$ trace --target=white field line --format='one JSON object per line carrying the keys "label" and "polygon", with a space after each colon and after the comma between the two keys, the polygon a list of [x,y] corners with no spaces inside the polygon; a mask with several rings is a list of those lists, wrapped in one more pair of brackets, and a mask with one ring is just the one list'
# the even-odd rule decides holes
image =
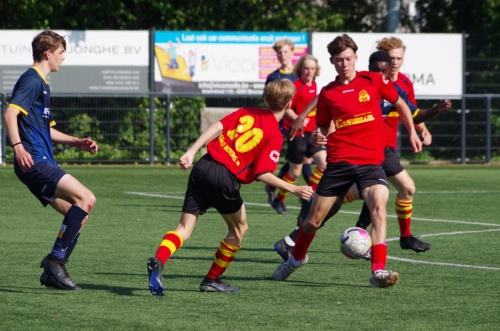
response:
{"label": "white field line", "polygon": [[[411,263],[457,267],[488,270],[500,270],[500,268],[494,267],[459,264],[440,262],[434,262],[387,256],[387,259]],[[179,195],[173,195],[156,193],[136,192],[124,192],[127,194],[150,197],[173,199],[179,200],[184,199],[184,192],[169,192]],[[453,220],[444,220],[413,217],[412,220],[416,220],[434,222],[439,222],[474,225],[492,226],[496,227],[500,224],[485,223],[469,222]],[[491,232],[500,231],[500,229],[489,229],[487,230],[465,231],[459,231],[440,233],[420,235],[417,237],[426,237],[450,235],[469,234],[474,233]],[[246,205],[269,207],[269,204],[255,203],[251,203],[245,202]],[[358,215],[358,212],[343,211],[339,211],[339,213],[352,214]],[[386,242],[396,241],[400,239],[397,237],[395,238],[388,238]],[[299,207],[291,206],[287,206],[288,209],[300,209]],[[387,215],[387,217],[396,218],[396,215]],[[479,191],[475,191],[473,192],[480,193]],[[493,191],[488,191],[489,193]]]}

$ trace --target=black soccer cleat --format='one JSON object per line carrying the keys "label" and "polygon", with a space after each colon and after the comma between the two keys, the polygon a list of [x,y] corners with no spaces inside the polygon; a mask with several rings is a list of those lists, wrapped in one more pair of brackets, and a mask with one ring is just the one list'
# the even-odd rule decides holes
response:
{"label": "black soccer cleat", "polygon": [[224,292],[229,293],[238,292],[241,290],[237,287],[236,287],[226,284],[219,279],[210,279],[205,277],[203,281],[201,282],[200,287],[200,292]]}
{"label": "black soccer cleat", "polygon": [[149,276],[149,288],[152,295],[157,296],[165,296],[165,290],[162,281],[163,264],[159,259],[155,258],[149,258],[147,263],[147,267]]}
{"label": "black soccer cleat", "polygon": [[413,235],[409,235],[411,236],[404,237],[400,237],[400,247],[403,249],[410,249],[418,253],[420,252],[424,252],[430,249],[432,246],[431,244],[424,242],[420,240],[416,237]]}
{"label": "black soccer cleat", "polygon": [[[49,254],[41,261],[40,267],[44,269],[44,273],[48,276],[52,277],[59,285],[65,289],[74,290],[78,287],[74,281],[69,275],[65,267],[65,262],[62,260],[56,258]],[[40,281],[42,282],[42,276]]]}
{"label": "black soccer cleat", "polygon": [[40,276],[40,281],[41,285],[43,285],[47,287],[51,287],[64,290],[73,290],[77,291],[82,289],[77,285],[73,287],[68,287],[65,285],[58,282],[54,277],[50,276],[49,276],[44,270]]}
{"label": "black soccer cleat", "polygon": [[274,249],[280,256],[283,260],[285,263],[290,257],[294,247],[287,244],[285,239],[281,239],[274,244]]}
{"label": "black soccer cleat", "polygon": [[275,198],[270,205],[276,210],[277,214],[284,215],[288,215],[288,213],[287,211],[284,203],[280,201]]}

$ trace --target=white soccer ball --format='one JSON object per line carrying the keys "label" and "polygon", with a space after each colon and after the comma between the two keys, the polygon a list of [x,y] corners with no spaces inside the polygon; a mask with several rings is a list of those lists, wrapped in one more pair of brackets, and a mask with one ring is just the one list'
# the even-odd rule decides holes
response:
{"label": "white soccer ball", "polygon": [[347,257],[351,259],[356,259],[365,257],[370,250],[371,246],[371,238],[369,233],[365,230],[361,228],[357,227],[350,227],[343,232],[340,237],[340,249],[343,254]]}

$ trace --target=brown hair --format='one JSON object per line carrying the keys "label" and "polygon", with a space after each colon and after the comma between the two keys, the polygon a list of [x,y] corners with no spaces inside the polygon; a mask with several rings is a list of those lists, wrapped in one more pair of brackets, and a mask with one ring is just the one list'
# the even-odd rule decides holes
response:
{"label": "brown hair", "polygon": [[264,98],[268,108],[274,111],[280,111],[284,109],[291,100],[294,95],[296,91],[295,86],[290,80],[286,79],[281,79],[283,80],[278,80],[268,83],[265,89],[264,94]]}
{"label": "brown hair", "polygon": [[274,45],[273,46],[273,50],[276,52],[278,52],[283,46],[288,45],[293,52],[294,48],[294,42],[289,39],[281,39],[277,41],[276,41]]}
{"label": "brown hair", "polygon": [[298,77],[300,77],[302,67],[305,61],[310,60],[314,61],[316,64],[316,68],[315,77],[318,77],[320,74],[320,67],[318,63],[318,61],[312,54],[309,54],[305,55],[300,58],[299,59],[295,65],[293,70],[294,74]]}
{"label": "brown hair", "polygon": [[64,50],[66,50],[66,42],[64,38],[58,34],[48,28],[43,31],[34,37],[32,44],[32,50],[33,58],[35,62],[41,62],[44,58],[44,53],[47,51],[52,51],[52,52],[56,51],[59,46],[63,46]]}
{"label": "brown hair", "polygon": [[327,48],[329,53],[332,57],[337,55],[349,48],[351,48],[354,52],[355,53],[357,52],[358,48],[356,44],[352,38],[346,34],[343,34],[343,35],[336,37],[333,41],[328,44]]}
{"label": "brown hair", "polygon": [[393,49],[402,48],[404,52],[406,50],[406,46],[403,44],[402,40],[396,37],[386,37],[379,41],[377,47],[378,50],[385,51],[387,52]]}

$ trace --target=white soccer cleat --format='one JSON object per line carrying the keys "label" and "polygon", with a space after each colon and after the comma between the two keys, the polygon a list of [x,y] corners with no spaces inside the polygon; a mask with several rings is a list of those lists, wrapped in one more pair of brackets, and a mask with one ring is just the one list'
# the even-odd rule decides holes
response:
{"label": "white soccer cleat", "polygon": [[369,282],[369,286],[372,287],[379,288],[383,288],[395,285],[398,281],[399,277],[399,274],[390,270],[378,270],[374,272],[373,273]]}
{"label": "white soccer cleat", "polygon": [[294,257],[292,256],[285,262],[282,263],[275,271],[272,276],[273,280],[281,281],[286,279],[296,270],[300,267],[308,262],[308,256],[306,255],[304,259],[301,261],[296,261]]}

